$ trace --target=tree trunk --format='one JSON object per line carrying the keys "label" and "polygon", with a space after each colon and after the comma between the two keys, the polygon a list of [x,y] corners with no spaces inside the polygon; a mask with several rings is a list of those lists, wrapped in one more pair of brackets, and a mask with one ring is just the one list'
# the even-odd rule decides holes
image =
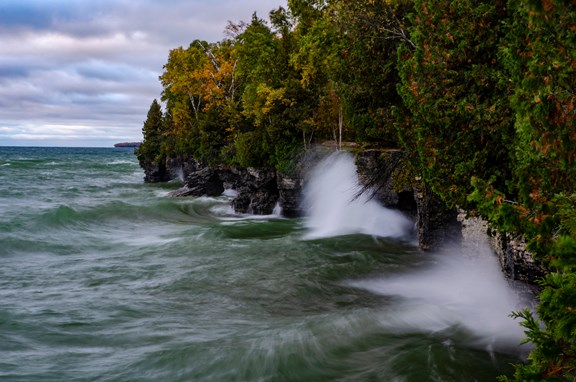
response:
{"label": "tree trunk", "polygon": [[339,130],[339,134],[338,149],[341,150],[342,146],[343,125],[343,108],[342,104],[340,104],[339,113],[339,125],[338,123]]}

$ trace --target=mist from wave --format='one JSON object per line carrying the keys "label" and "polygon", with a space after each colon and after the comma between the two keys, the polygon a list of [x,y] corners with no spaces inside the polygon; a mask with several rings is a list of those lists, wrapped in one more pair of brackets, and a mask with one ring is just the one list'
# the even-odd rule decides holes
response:
{"label": "mist from wave", "polygon": [[370,198],[364,193],[360,193],[361,187],[359,183],[353,156],[344,152],[337,152],[324,159],[313,169],[304,191],[304,208],[306,215],[305,224],[308,230],[304,237],[308,239],[313,239],[354,234],[364,234],[378,237],[405,238],[411,232],[412,222],[400,212],[383,207],[376,201]]}
{"label": "mist from wave", "polygon": [[[425,267],[419,267],[392,274],[377,276],[368,279],[350,280],[345,284],[398,300],[395,312],[384,313],[382,319],[399,331],[418,331],[431,333],[454,330],[460,330],[468,335],[470,343],[488,350],[496,348],[502,351],[519,351],[518,345],[524,335],[522,328],[510,316],[511,312],[525,307],[528,302],[520,299],[521,294],[514,290],[514,286],[508,283],[501,271],[496,257],[487,246],[479,246],[473,254],[463,248],[448,245],[433,254],[421,254],[427,257]],[[361,192],[353,156],[347,153],[337,152],[323,159],[314,169],[304,192],[306,211],[305,225],[307,230],[303,237],[307,239],[319,239],[346,235],[361,234],[390,239],[409,239],[413,223],[401,213],[384,207]]]}

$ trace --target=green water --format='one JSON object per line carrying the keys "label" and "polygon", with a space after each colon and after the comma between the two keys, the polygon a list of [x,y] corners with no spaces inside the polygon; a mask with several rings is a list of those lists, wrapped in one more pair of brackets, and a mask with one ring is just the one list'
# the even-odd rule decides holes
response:
{"label": "green water", "polygon": [[[423,255],[410,240],[394,240],[357,234],[307,240],[306,218],[291,220],[274,216],[260,217],[235,215],[228,209],[229,197],[172,199],[165,196],[179,184],[147,185],[142,182],[143,173],[130,149],[28,148],[0,148],[0,381],[490,381],[513,371],[509,364],[518,361],[524,352],[517,346],[518,336],[509,337],[507,326],[490,325],[508,319],[498,310],[476,322],[477,312],[494,312],[483,293],[465,301],[428,293],[429,289],[458,290],[460,284],[442,284],[453,276],[440,273],[454,264],[448,258]],[[494,295],[491,280],[478,289]]]}

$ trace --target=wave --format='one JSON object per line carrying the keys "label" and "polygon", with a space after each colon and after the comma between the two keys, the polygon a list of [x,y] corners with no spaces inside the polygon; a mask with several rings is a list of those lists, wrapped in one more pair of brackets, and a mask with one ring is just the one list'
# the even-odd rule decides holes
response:
{"label": "wave", "polygon": [[32,169],[45,166],[49,166],[52,161],[44,159],[14,158],[6,161],[0,166],[5,167],[10,167],[14,169]]}
{"label": "wave", "polygon": [[165,199],[144,205],[132,204],[121,201],[113,201],[91,207],[73,207],[66,205],[61,205],[39,216],[39,224],[49,228],[68,227],[79,226],[85,224],[100,224],[112,221],[125,221],[130,224],[141,222],[190,223],[200,220],[215,220],[211,213],[211,207],[218,201],[195,200],[188,202],[177,201]]}
{"label": "wave", "polygon": [[110,162],[105,163],[108,165],[117,165],[128,164],[133,165],[138,164],[134,161],[136,160],[114,160]]}
{"label": "wave", "polygon": [[397,238],[405,238],[410,234],[412,225],[409,219],[399,212],[384,207],[374,200],[363,194],[358,194],[361,188],[357,175],[354,160],[351,154],[345,153],[335,153],[326,158],[316,166],[304,191],[304,205],[306,213],[306,225],[308,229],[305,239],[315,239],[354,234],[363,234],[380,237]]}
{"label": "wave", "polygon": [[60,205],[35,211],[26,211],[4,223],[0,222],[0,230],[5,232],[0,255],[7,255],[37,253],[51,253],[57,255],[68,255],[84,251],[107,251],[128,250],[132,247],[155,248],[174,241],[183,240],[210,230],[219,221],[210,210],[213,205],[222,201],[191,200],[186,201],[167,199],[141,201],[141,203],[131,203],[120,201],[110,201],[90,207],[69,205]]}
{"label": "wave", "polygon": [[506,281],[499,269],[496,258],[490,252],[478,253],[472,257],[448,250],[435,256],[433,263],[420,270],[416,269],[392,276],[350,281],[345,284],[377,294],[397,299],[396,308],[392,316],[383,313],[383,320],[388,321],[399,330],[403,327],[406,332],[415,331],[427,331],[431,333],[459,330],[470,338],[470,344],[489,350],[518,352],[521,341],[524,336],[522,328],[508,315],[513,311],[523,308],[526,304]]}

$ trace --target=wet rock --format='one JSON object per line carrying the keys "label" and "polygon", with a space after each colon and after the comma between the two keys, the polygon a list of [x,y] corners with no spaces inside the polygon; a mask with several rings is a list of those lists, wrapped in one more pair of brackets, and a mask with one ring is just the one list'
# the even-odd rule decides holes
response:
{"label": "wet rock", "polygon": [[232,206],[236,212],[243,213],[250,213],[260,215],[267,215],[272,213],[278,201],[279,195],[276,179],[276,173],[274,169],[266,168],[248,168],[244,169],[236,169],[235,173],[238,175],[236,190],[239,194],[232,202]]}
{"label": "wet rock", "polygon": [[462,222],[462,233],[463,245],[469,252],[473,252],[477,247],[483,243],[487,243],[491,250],[496,254],[503,272],[509,279],[532,283],[542,278],[547,272],[544,266],[537,261],[532,253],[527,250],[527,244],[523,237],[513,235],[509,233],[502,233],[490,227],[488,222],[478,217],[468,217],[465,211],[459,210],[458,220]]}
{"label": "wet rock", "polygon": [[140,160],[140,165],[144,170],[145,175],[143,180],[147,183],[157,183],[170,181],[172,179],[170,174],[166,167],[165,161],[159,161],[159,162]]}
{"label": "wet rock", "polygon": [[223,181],[221,179],[217,170],[206,167],[198,170],[190,174],[186,179],[185,186],[169,194],[169,196],[177,197],[194,196],[220,196],[224,191]]}
{"label": "wet rock", "polygon": [[279,173],[277,175],[277,185],[279,200],[278,198],[279,204],[282,209],[282,214],[287,217],[297,217],[302,215],[301,205],[302,179],[300,175],[293,175],[291,176]]}

